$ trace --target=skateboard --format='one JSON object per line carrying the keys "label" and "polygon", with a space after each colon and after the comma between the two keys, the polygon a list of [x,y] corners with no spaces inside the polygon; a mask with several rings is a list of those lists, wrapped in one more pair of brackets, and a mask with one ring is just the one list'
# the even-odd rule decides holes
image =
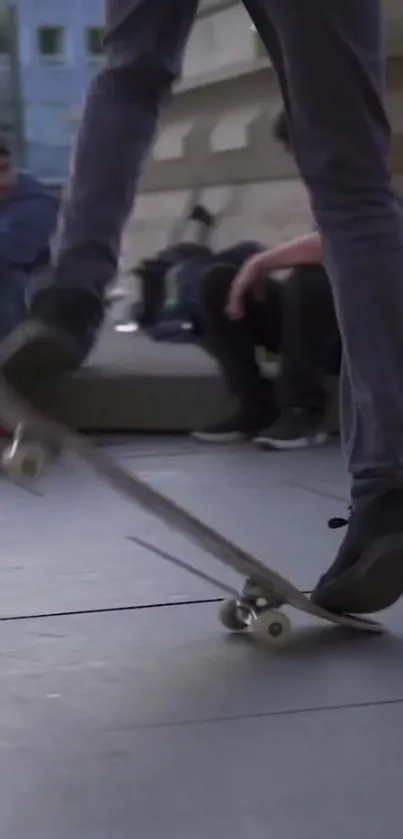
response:
{"label": "skateboard", "polygon": [[[194,544],[243,577],[247,581],[240,593],[184,562],[166,553],[160,555],[191,573],[213,583],[230,595],[221,605],[219,618],[224,627],[234,633],[250,630],[258,638],[273,646],[285,643],[291,636],[291,621],[281,608],[286,605],[333,624],[362,632],[379,633],[384,630],[381,624],[368,618],[330,613],[316,605],[289,581],[154,488],[141,478],[119,465],[104,451],[97,448],[80,435],[42,413],[21,397],[0,376],[0,406],[2,419],[17,430],[13,443],[3,454],[2,463],[4,471],[12,479],[36,478],[50,458],[49,452],[65,448],[85,461],[98,476],[127,498],[153,514],[170,528],[189,538]],[[25,440],[23,428],[29,428],[29,436]]]}

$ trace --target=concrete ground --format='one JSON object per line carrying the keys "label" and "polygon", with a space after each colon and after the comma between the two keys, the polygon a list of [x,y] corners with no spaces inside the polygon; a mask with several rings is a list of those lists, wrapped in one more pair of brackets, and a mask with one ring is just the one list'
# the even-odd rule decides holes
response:
{"label": "concrete ground", "polygon": [[[0,485],[0,839],[239,839],[353,839],[395,839],[400,834],[402,814],[401,776],[403,767],[403,613],[400,604],[382,616],[391,634],[379,637],[352,635],[293,613],[295,635],[289,649],[276,652],[259,646],[248,637],[229,638],[217,622],[217,589],[167,564],[157,553],[161,547],[228,582],[238,582],[230,572],[99,483],[82,464],[67,457],[50,469],[31,493],[2,481]],[[331,559],[341,534],[326,529],[327,518],[345,514],[347,488],[337,447],[290,454],[262,454],[249,449],[204,448],[185,440],[104,440],[119,461],[138,470],[153,483],[308,590]],[[146,551],[131,540],[137,536],[155,543],[156,552]]]}

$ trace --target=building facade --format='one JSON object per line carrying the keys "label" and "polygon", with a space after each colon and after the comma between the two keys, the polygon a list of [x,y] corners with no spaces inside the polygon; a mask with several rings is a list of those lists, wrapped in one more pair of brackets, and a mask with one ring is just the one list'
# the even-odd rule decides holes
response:
{"label": "building facade", "polygon": [[27,165],[43,176],[50,178],[66,178],[72,141],[76,130],[76,121],[72,118],[82,101],[91,78],[103,60],[102,41],[103,0],[70,0],[69,4],[56,0],[17,0],[13,4],[16,15],[16,31],[17,43],[13,45],[18,51],[18,78],[11,78],[7,64],[7,43],[3,43],[3,54],[1,61],[4,91],[8,81],[12,112],[21,106]]}
{"label": "building facade", "polygon": [[[130,223],[128,241],[136,243],[136,253],[142,255],[161,245],[185,206],[192,189],[198,188],[211,209],[222,216],[218,238],[223,245],[242,234],[272,241],[303,228],[309,218],[306,197],[291,160],[270,138],[271,121],[279,106],[280,96],[273,70],[240,0],[203,0],[184,58],[182,79],[176,86],[173,102],[162,119],[159,134],[142,180],[136,211]],[[20,129],[24,136],[27,164],[41,177],[62,181],[66,178],[79,115],[87,87],[103,61],[102,42],[103,0],[71,0],[67,5],[60,0],[14,0],[17,17],[17,64],[11,86],[10,113],[20,112]],[[394,131],[392,161],[397,174],[403,171],[403,0],[384,0],[387,42],[389,58],[387,104]],[[8,55],[0,36],[0,88],[7,88]],[[7,107],[0,112],[6,118]]]}
{"label": "building facade", "polygon": [[[51,176],[65,176],[81,104],[89,83],[103,59],[102,38],[103,0],[70,0],[69,4],[58,0],[14,0],[17,18],[19,78],[14,80],[10,98],[19,98],[22,112],[28,164],[38,171]],[[262,47],[240,0],[202,0],[199,15],[190,38],[184,61],[182,84],[178,86],[177,96],[190,102],[192,89],[200,101],[200,90],[205,88],[214,99],[214,90],[232,77],[244,78],[270,68]],[[403,54],[403,7],[400,0],[385,0],[385,11],[388,22],[388,50],[395,55]],[[178,125],[168,142],[168,132],[155,149],[157,161],[169,152],[168,145],[184,143],[187,125]],[[236,112],[227,123],[229,134],[238,135],[243,131],[236,129],[240,108],[235,95],[225,113]],[[0,87],[7,85],[6,43],[0,38]],[[221,129],[215,132],[215,149],[220,148],[225,141],[225,120],[221,120]]]}

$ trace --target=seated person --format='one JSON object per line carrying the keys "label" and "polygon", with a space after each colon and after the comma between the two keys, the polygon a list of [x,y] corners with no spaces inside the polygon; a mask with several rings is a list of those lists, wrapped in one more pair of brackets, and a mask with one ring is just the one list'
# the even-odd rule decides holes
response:
{"label": "seated person", "polygon": [[151,258],[144,259],[132,270],[140,283],[140,301],[131,306],[128,314],[129,320],[136,321],[143,329],[153,329],[164,316],[164,308],[169,305],[170,287],[171,283],[169,278],[173,271],[181,266],[190,275],[200,266],[204,265],[211,255],[209,244],[210,235],[214,226],[214,218],[202,204],[197,204],[190,209],[185,221],[181,223],[182,231],[174,231],[179,241],[166,247]]}
{"label": "seated person", "polygon": [[[283,449],[323,443],[327,438],[324,425],[327,396],[324,384],[324,374],[340,372],[341,345],[329,280],[322,264],[322,256],[319,237],[314,235],[300,238],[263,252],[256,245],[254,254],[245,254],[241,271],[235,248],[216,256],[216,265],[204,276],[204,344],[218,361],[229,390],[238,400],[238,409],[235,415],[213,427],[193,432],[196,438],[205,441],[228,441],[244,437],[254,438],[263,447]],[[257,360],[257,351],[260,347],[281,357],[281,376],[276,386],[263,375]],[[281,112],[274,125],[274,135],[288,151],[292,149],[285,115]],[[292,269],[287,281],[276,280],[271,274],[280,269]]]}
{"label": "seated person", "polygon": [[25,173],[19,173],[13,163],[10,147],[4,138],[0,138],[0,341],[25,318],[27,311],[27,295],[32,274],[50,258],[49,243],[57,223],[58,201],[33,177]]}
{"label": "seated person", "polygon": [[[235,415],[214,426],[193,432],[196,438],[203,441],[231,441],[241,438],[253,438],[264,448],[285,449],[323,443],[327,438],[324,426],[327,398],[324,380],[325,373],[339,373],[341,346],[330,286],[325,270],[320,264],[304,263],[303,251],[305,239],[301,238],[250,258],[266,272],[256,287],[245,292],[243,317],[233,317],[228,310],[231,288],[237,275],[237,268],[229,264],[217,264],[206,275],[204,281],[204,346],[217,359],[228,388],[239,403]],[[257,359],[258,348],[281,357],[281,376],[275,384],[264,376]],[[290,263],[298,246],[300,250],[300,263],[285,281],[275,280],[269,271],[286,266],[288,251]]]}

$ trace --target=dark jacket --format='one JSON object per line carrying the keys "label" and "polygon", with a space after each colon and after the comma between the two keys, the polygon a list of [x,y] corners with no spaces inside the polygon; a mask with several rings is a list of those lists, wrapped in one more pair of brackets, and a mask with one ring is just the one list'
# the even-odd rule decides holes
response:
{"label": "dark jacket", "polygon": [[0,202],[0,276],[6,273],[21,272],[30,272],[36,264],[48,250],[51,238],[56,228],[58,209],[58,202],[56,198],[47,192],[46,188],[33,177],[22,172],[18,177],[18,184],[17,189],[11,198]]}

